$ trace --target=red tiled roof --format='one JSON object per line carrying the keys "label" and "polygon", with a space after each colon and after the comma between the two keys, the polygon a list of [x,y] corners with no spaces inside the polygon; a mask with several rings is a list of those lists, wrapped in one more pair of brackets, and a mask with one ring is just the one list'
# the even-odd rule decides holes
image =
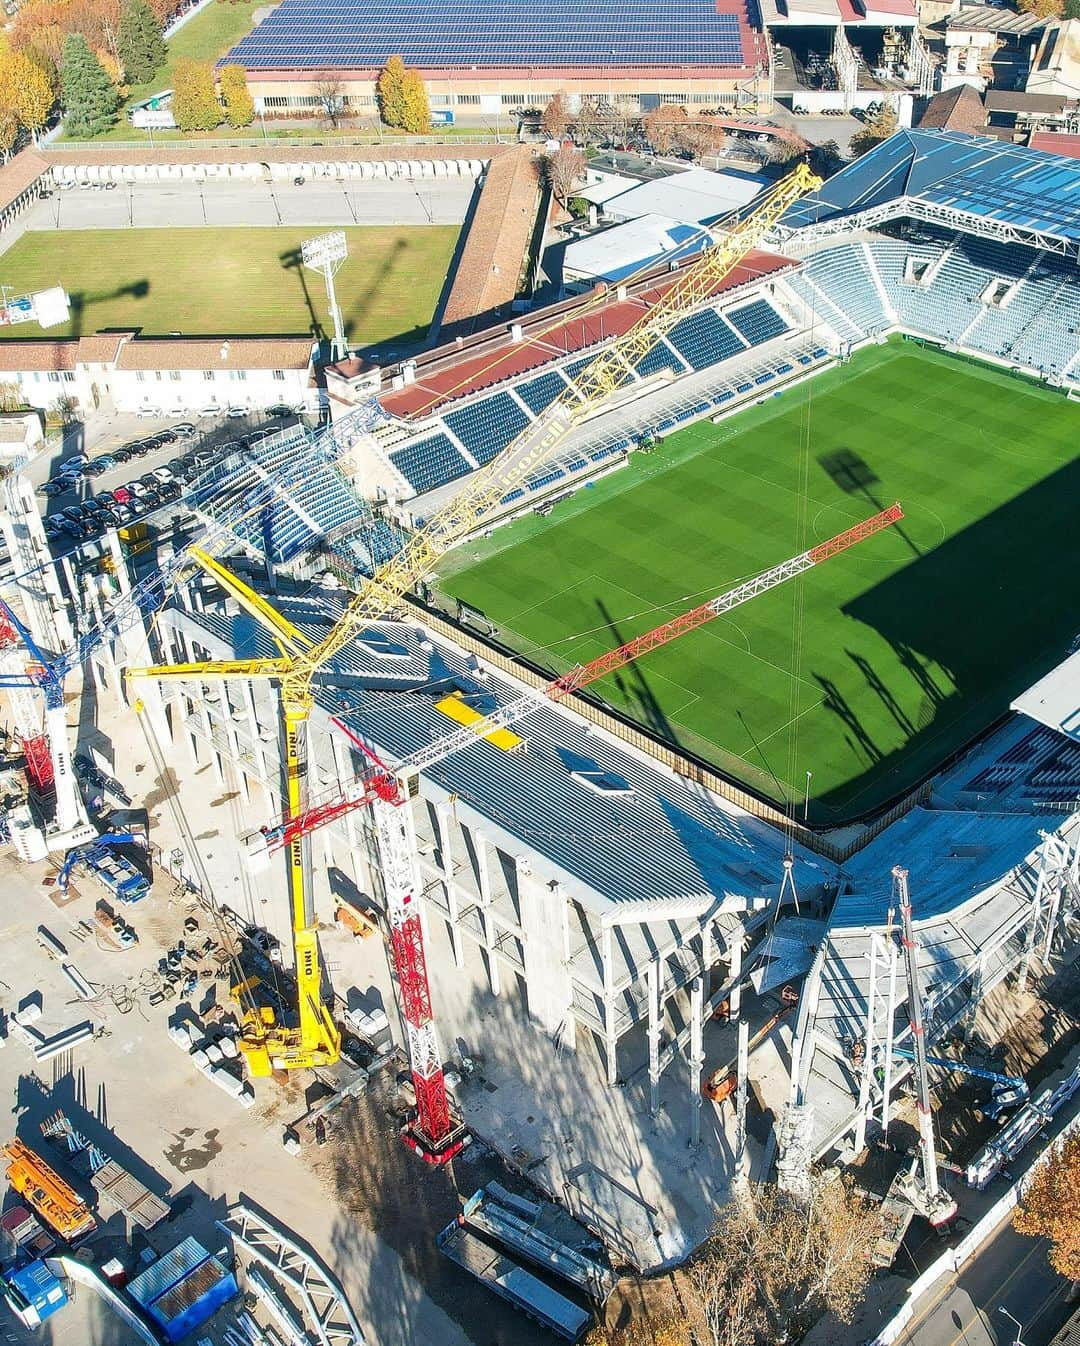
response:
{"label": "red tiled roof", "polygon": [[[613,294],[600,305],[594,295],[585,296],[574,306],[587,312],[568,311],[553,321],[534,318],[532,331],[523,318],[523,339],[514,342],[504,333],[497,345],[487,341],[487,350],[473,355],[459,355],[454,345],[441,348],[418,368],[416,382],[380,396],[382,407],[392,415],[408,418],[430,415],[443,404],[507,380],[630,329],[678,278],[663,272],[663,279],[645,283],[623,300]],[[753,251],[713,290],[716,295],[796,264],[789,259],[767,252]]]}
{"label": "red tiled roof", "polygon": [[16,155],[0,168],[0,208],[5,208],[13,202],[30,186],[48,170],[49,164],[39,153],[30,149],[25,149]]}
{"label": "red tiled roof", "polygon": [[1037,132],[1032,134],[1029,143],[1029,147],[1053,153],[1072,158],[1080,158],[1080,135],[1050,132]]}

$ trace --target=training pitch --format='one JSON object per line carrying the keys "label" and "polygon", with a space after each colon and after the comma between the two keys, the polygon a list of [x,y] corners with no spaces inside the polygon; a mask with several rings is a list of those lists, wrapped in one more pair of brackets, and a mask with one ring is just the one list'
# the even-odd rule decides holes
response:
{"label": "training pitch", "polygon": [[1066,655],[1077,626],[1066,588],[1080,558],[1074,505],[1080,496],[1080,409],[1061,396],[995,370],[895,340],[719,424],[698,423],[541,517],[531,515],[456,553],[442,569],[441,589],[483,612],[498,628],[497,639],[553,672],[586,660],[899,500],[907,517],[895,527],[593,686],[603,700],[658,735],[802,815],[809,776],[809,821],[834,825],[869,812],[904,792],[1009,710],[1009,700]]}
{"label": "training pitch", "polygon": [[[44,333],[33,323],[0,328],[0,338],[19,339],[88,335],[105,328],[141,328],[144,335],[179,333],[185,336],[308,335],[314,328],[331,333],[323,278],[300,264],[300,243],[317,229],[271,228],[142,229],[28,232],[4,256],[4,283],[16,294],[61,284],[72,298],[70,323]],[[349,344],[363,346],[390,339],[422,338],[431,321],[452,258],[459,230],[456,226],[370,226],[345,229],[349,253],[335,280]]]}

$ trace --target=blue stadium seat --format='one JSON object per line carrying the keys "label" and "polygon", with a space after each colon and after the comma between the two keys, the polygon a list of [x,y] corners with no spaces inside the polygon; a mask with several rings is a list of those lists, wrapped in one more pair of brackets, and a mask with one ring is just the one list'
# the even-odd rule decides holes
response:
{"label": "blue stadium seat", "polygon": [[556,370],[549,371],[525,383],[516,385],[514,391],[536,416],[543,411],[561,394],[567,391],[567,383]]}
{"label": "blue stadium seat", "polygon": [[766,300],[757,300],[746,306],[727,312],[725,316],[746,340],[750,344],[756,346],[781,335],[788,330],[786,323]]}
{"label": "blue stadium seat", "polygon": [[744,344],[723,319],[711,309],[706,309],[679,322],[668,336],[668,340],[695,371],[699,371],[719,362],[744,349]]}
{"label": "blue stadium seat", "polygon": [[440,433],[408,445],[391,453],[390,458],[394,465],[405,477],[417,494],[421,494],[470,471],[470,466],[445,434]]}
{"label": "blue stadium seat", "polygon": [[668,368],[678,374],[685,373],[686,365],[677,357],[665,343],[661,340],[639,360],[635,367],[639,377],[646,378]]}
{"label": "blue stadium seat", "polygon": [[443,422],[480,464],[485,464],[495,457],[530,424],[529,418],[506,392],[502,392],[444,415]]}

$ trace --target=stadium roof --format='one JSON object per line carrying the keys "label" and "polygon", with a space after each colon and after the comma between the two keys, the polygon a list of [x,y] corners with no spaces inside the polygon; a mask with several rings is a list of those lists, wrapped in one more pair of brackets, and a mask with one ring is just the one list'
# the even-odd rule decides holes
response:
{"label": "stadium roof", "polygon": [[783,218],[785,227],[832,232],[908,215],[972,232],[1005,237],[1075,254],[1080,246],[1080,161],[952,130],[902,130],[830,179],[823,188],[792,207]]}
{"label": "stadium roof", "polygon": [[744,68],[754,62],[753,37],[744,0],[497,0],[322,0],[285,0],[223,59],[255,71],[295,71],[321,69],[379,71],[393,55],[423,70],[464,69],[474,72],[506,69],[719,68]]}
{"label": "stadium roof", "polygon": [[[740,910],[750,901],[776,897],[783,868],[784,836],[756,818],[720,806],[667,771],[590,727],[569,709],[545,703],[516,724],[514,730],[527,741],[527,751],[508,754],[481,739],[422,773],[434,790],[485,817],[492,828],[544,857],[571,895],[599,914],[662,908],[696,915],[721,900]],[[455,725],[436,709],[436,700],[457,688],[481,711],[518,695],[520,687],[499,676],[480,673],[474,660],[411,623],[385,623],[361,633],[320,674],[315,696],[321,710],[340,719],[391,762],[447,736]],[[211,610],[173,615],[176,623],[192,623],[210,652],[267,658],[276,651],[270,639],[249,616]],[[335,614],[335,595],[320,590],[308,598],[276,600],[276,606],[312,638],[321,638]],[[810,885],[831,879],[831,866],[796,847],[798,881]]]}
{"label": "stadium roof", "polygon": [[1080,740],[1080,651],[1073,654],[1011,703],[1011,708],[1076,740]]}

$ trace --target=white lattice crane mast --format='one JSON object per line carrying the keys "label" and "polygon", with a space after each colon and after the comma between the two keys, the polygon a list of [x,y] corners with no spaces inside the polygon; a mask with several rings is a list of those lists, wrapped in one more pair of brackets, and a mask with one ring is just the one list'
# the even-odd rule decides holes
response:
{"label": "white lattice crane mast", "polygon": [[892,872],[895,893],[901,914],[903,946],[908,985],[909,1023],[912,1035],[917,1092],[917,1110],[919,1119],[922,1180],[920,1187],[912,1187],[908,1195],[933,1227],[946,1225],[956,1215],[957,1203],[939,1184],[932,1112],[930,1102],[928,1071],[922,1001],[907,870],[897,865]]}
{"label": "white lattice crane mast", "polygon": [[257,835],[265,853],[299,845],[299,840],[327,822],[370,803],[375,820],[393,959],[400,990],[416,1103],[416,1121],[402,1133],[407,1143],[429,1162],[445,1162],[460,1150],[465,1129],[452,1112],[445,1085],[426,964],[419,901],[420,881],[410,812],[407,806],[407,781],[418,773],[518,721],[544,703],[561,701],[606,675],[708,623],[886,529],[904,516],[897,503],[826,541],[701,604],[552,681],[512,699],[496,711],[415,752],[391,769],[386,766],[341,721],[334,721],[363,752],[377,764],[378,770],[343,796],[289,818],[279,827]]}

